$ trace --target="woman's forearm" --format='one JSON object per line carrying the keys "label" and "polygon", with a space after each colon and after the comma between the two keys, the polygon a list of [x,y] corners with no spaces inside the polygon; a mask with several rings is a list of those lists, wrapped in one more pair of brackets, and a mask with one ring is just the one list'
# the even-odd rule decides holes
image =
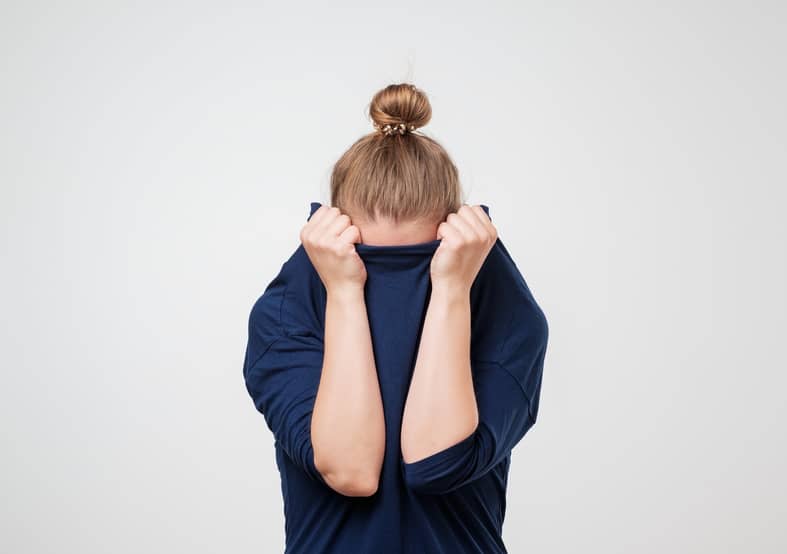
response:
{"label": "woman's forearm", "polygon": [[473,385],[470,363],[470,353],[471,315],[469,290],[463,287],[438,286],[433,288],[425,319],[415,366],[404,410],[401,432],[401,448],[404,461],[410,463],[425,458],[458,442],[472,434],[478,425],[478,414]]}
{"label": "woman's forearm", "polygon": [[321,379],[312,417],[311,431],[315,457],[315,464],[333,488],[349,496],[368,496],[376,491],[385,449],[385,426],[381,396],[374,357],[363,287],[350,286],[332,290],[328,288],[325,321],[324,359]]}

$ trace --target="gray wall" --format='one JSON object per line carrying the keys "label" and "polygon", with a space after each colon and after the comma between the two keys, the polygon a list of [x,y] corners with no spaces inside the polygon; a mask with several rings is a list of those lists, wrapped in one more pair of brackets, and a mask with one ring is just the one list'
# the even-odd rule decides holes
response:
{"label": "gray wall", "polygon": [[429,94],[435,114],[424,132],[444,143],[459,167],[470,203],[487,203],[500,233],[550,320],[550,340],[538,423],[514,451],[504,537],[512,552],[566,553],[779,552],[787,551],[785,426],[785,176],[785,3],[771,2],[521,2],[420,4],[322,3],[311,8],[273,3],[4,2],[0,10],[0,213],[2,217],[0,434],[0,551],[12,553],[282,552],[284,516],[271,436],[248,397],[240,375],[250,306],[297,245],[312,200],[326,202],[331,165],[358,136],[373,129],[364,111],[374,91],[391,82],[411,80]]}

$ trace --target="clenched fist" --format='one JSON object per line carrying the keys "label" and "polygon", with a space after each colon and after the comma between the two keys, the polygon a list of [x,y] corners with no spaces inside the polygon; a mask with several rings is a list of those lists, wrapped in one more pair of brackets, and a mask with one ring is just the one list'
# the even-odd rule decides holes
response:
{"label": "clenched fist", "polygon": [[480,205],[470,206],[464,203],[456,213],[449,214],[444,222],[439,224],[436,237],[442,239],[431,261],[430,272],[433,288],[448,288],[456,291],[469,292],[477,274],[497,239],[497,231],[488,216]]}
{"label": "clenched fist", "polygon": [[354,244],[361,241],[359,228],[351,224],[349,216],[341,213],[338,207],[322,205],[310,218],[300,232],[300,239],[311,261],[327,290],[340,291],[349,288],[364,287],[367,275],[364,263],[355,250]]}

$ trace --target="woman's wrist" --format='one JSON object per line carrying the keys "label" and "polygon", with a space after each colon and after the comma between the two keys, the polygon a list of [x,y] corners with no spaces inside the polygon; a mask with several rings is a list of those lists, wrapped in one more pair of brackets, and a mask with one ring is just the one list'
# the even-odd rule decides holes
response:
{"label": "woman's wrist", "polygon": [[364,287],[365,286],[353,283],[345,283],[347,284],[337,285],[326,287],[327,295],[329,300],[338,300],[344,302],[349,302],[360,301],[365,302]]}
{"label": "woman's wrist", "polygon": [[432,284],[431,299],[434,300],[444,301],[450,303],[454,301],[466,302],[469,298],[470,288],[464,284],[455,282],[443,281],[434,281]]}

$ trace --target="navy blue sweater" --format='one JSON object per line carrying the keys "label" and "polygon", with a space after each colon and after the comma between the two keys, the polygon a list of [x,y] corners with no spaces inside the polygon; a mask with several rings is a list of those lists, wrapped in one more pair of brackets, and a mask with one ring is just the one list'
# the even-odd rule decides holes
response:
{"label": "navy blue sweater", "polygon": [[[477,430],[461,441],[414,463],[405,463],[400,451],[400,426],[431,289],[429,266],[440,239],[410,245],[354,245],[367,269],[365,296],[386,426],[386,450],[377,492],[369,497],[347,497],[330,488],[316,469],[310,435],[310,421],[322,370],[326,291],[301,243],[252,307],[248,323],[248,341],[243,370],[246,388],[275,439],[276,462],[281,478],[285,520],[286,553],[416,554],[507,553],[502,537],[511,451],[536,421],[548,333],[547,320],[499,237],[483,264],[471,288],[471,367],[479,418]],[[307,221],[321,204],[313,201]]]}

